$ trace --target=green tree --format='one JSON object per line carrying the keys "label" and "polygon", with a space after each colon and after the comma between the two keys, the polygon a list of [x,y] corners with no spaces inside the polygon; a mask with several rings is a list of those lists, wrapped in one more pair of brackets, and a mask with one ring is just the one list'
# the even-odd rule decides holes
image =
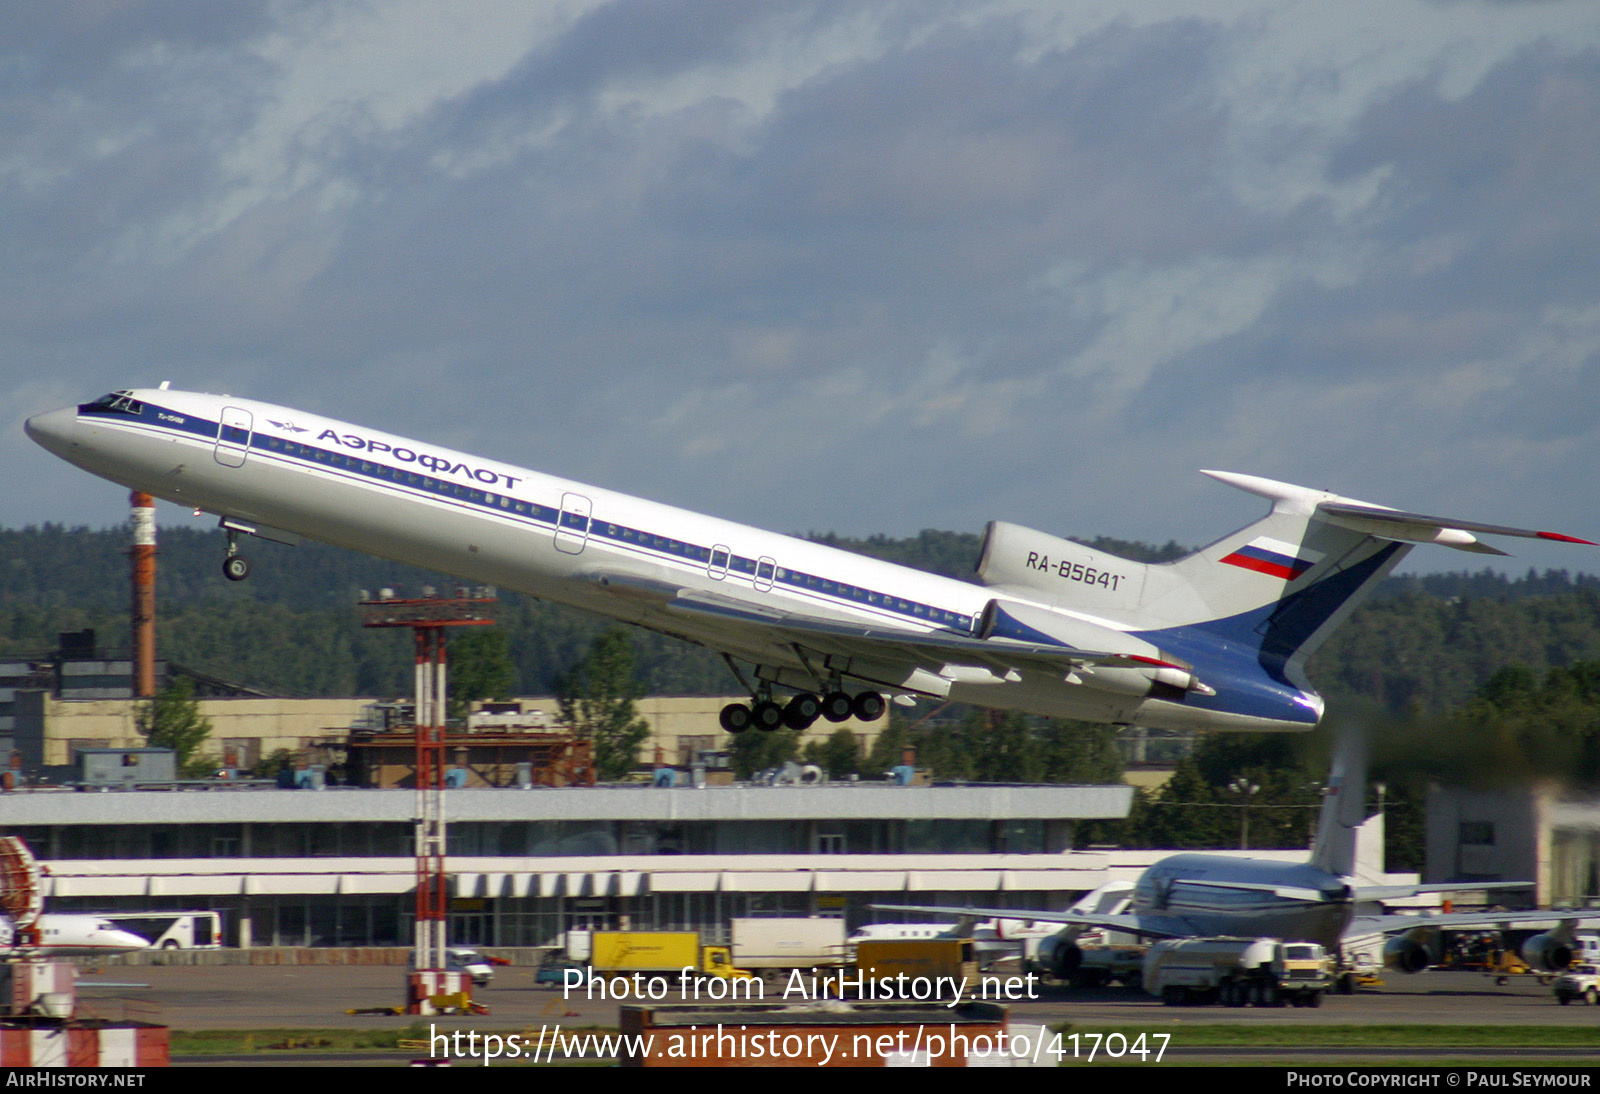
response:
{"label": "green tree", "polygon": [[824,740],[808,742],[804,751],[806,762],[815,764],[824,769],[832,780],[861,774],[862,753],[857,735],[848,729],[842,727],[837,729]]}
{"label": "green tree", "polygon": [[798,758],[800,753],[799,732],[781,727],[773,731],[747,730],[734,736],[729,746],[729,757],[736,779],[748,779],[761,772]]}
{"label": "green tree", "polygon": [[1125,766],[1124,757],[1118,745],[1116,727],[1050,718],[1038,733],[1041,765],[1040,778],[1043,782],[1089,785],[1106,785],[1122,782]]}
{"label": "green tree", "polygon": [[208,773],[212,764],[198,753],[212,730],[211,722],[201,714],[192,678],[177,676],[152,699],[140,705],[136,713],[136,727],[151,747],[173,749],[178,768],[183,777],[198,777]]}
{"label": "green tree", "polygon": [[910,735],[905,718],[892,706],[888,727],[874,741],[863,764],[863,773],[867,778],[876,779],[881,778],[903,762],[905,748],[910,741]]}
{"label": "green tree", "polygon": [[516,667],[511,657],[507,632],[495,627],[471,627],[455,637],[449,647],[449,701],[452,717],[463,717],[471,703],[483,700],[510,700],[516,691],[517,677]]}
{"label": "green tree", "polygon": [[964,736],[972,748],[973,778],[981,782],[1021,783],[1038,781],[1040,773],[1040,756],[1031,721],[1027,715],[1009,711],[973,711],[964,724]]}
{"label": "green tree", "polygon": [[592,742],[596,772],[603,781],[623,778],[638,765],[638,749],[650,734],[649,725],[637,715],[634,704],[644,691],[636,677],[634,650],[626,630],[611,627],[597,636],[584,659],[560,680],[556,691],[562,720],[575,734]]}
{"label": "green tree", "polygon": [[1133,839],[1144,846],[1183,848],[1204,848],[1237,846],[1229,841],[1229,829],[1216,806],[1215,792],[1205,779],[1193,757],[1187,757],[1179,762],[1173,774],[1149,802],[1149,808],[1144,811],[1144,823]]}

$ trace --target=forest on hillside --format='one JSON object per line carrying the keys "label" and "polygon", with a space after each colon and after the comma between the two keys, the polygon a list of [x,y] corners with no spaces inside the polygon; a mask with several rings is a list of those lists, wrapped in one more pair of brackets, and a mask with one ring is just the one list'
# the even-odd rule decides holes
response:
{"label": "forest on hillside", "polygon": [[[401,694],[410,687],[410,658],[404,635],[361,629],[354,606],[362,591],[454,589],[457,580],[310,542],[293,547],[251,540],[254,574],[248,582],[232,583],[220,576],[221,535],[176,527],[161,532],[158,572],[158,644],[162,656],[207,674],[273,693],[293,696]],[[1494,673],[1517,664],[1535,673],[1600,657],[1600,578],[1557,571],[1513,577],[1486,572],[1391,578],[1313,658],[1309,672],[1334,709],[1375,710],[1394,715],[1442,714],[1467,702]],[[46,526],[0,531],[0,657],[38,656],[53,648],[58,632],[93,627],[110,649],[127,645],[127,532]],[[609,625],[596,617],[503,591],[498,622],[507,635],[519,693],[547,693]],[[652,693],[723,694],[735,685],[720,657],[686,643],[636,630],[631,632],[642,683]],[[856,552],[963,579],[969,577],[979,548],[977,535],[929,530],[909,538],[846,539],[825,533],[812,539]],[[1089,545],[1141,561],[1163,561],[1185,553],[1176,543],[1155,547],[1100,538]]]}
{"label": "forest on hillside", "polygon": [[[1489,571],[1391,578],[1310,661],[1311,678],[1328,699],[1328,724],[1359,717],[1374,733],[1374,777],[1386,781],[1393,869],[1416,865],[1425,788],[1431,779],[1475,782],[1552,776],[1574,784],[1600,785],[1600,578],[1556,570],[1513,577]],[[179,527],[161,533],[158,573],[158,654],[195,671],[283,696],[402,695],[411,687],[411,650],[404,632],[362,629],[354,606],[361,596],[389,587],[405,595],[454,590],[457,580],[308,542],[293,548],[252,540],[253,576],[241,584],[221,577],[222,536]],[[1304,846],[1326,768],[1329,732],[1302,737],[1225,735],[1203,740],[1160,794],[1140,796],[1128,821],[1085,825],[1079,840],[1153,846]],[[1110,728],[951,707],[931,713],[925,704],[893,725],[870,756],[858,754],[852,735],[744,734],[734,760],[745,773],[789,757],[821,764],[840,776],[880,777],[908,743],[938,778],[968,781],[1100,781],[1118,778],[1123,762]],[[0,657],[43,657],[64,631],[94,627],[104,650],[127,645],[127,532],[50,526],[0,531]],[[562,693],[602,649],[631,652],[631,694],[727,694],[738,689],[721,658],[704,649],[513,593],[502,592],[495,638],[497,691],[512,694]],[[980,546],[976,535],[928,530],[907,539],[811,536],[832,546],[962,579],[969,577]],[[1100,539],[1089,545],[1139,561],[1168,561],[1186,549]],[[1234,787],[1257,786],[1246,801]]]}

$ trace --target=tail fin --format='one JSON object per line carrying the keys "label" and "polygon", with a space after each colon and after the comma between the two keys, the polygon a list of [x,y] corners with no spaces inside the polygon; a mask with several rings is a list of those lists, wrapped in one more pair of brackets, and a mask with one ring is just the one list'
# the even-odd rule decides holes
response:
{"label": "tail fin", "polygon": [[1589,543],[1569,536],[1405,513],[1323,491],[1231,472],[1205,471],[1208,476],[1273,502],[1267,516],[1184,558],[1160,565],[1130,562],[1080,544],[1000,521],[989,524],[976,577],[986,585],[1003,587],[1091,621],[1126,626],[1179,659],[1224,648],[1242,661],[1256,662],[1272,679],[1304,689],[1303,662],[1417,543],[1432,543],[1478,553],[1505,554],[1479,542],[1473,532]]}
{"label": "tail fin", "polygon": [[1331,768],[1312,851],[1312,864],[1341,877],[1352,877],[1357,872],[1360,828],[1366,819],[1367,743],[1365,728],[1347,723],[1339,729]]}

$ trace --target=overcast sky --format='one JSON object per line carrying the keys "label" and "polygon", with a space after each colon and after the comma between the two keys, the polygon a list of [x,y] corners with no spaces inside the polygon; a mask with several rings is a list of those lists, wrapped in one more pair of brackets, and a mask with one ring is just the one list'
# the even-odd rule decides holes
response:
{"label": "overcast sky", "polygon": [[[980,2],[275,2],[86,2],[0,6],[0,368],[7,399],[0,523],[113,523],[125,517],[125,493],[58,462],[22,436],[25,416],[116,389],[160,383],[278,402],[782,531],[909,534],[926,527],[976,531],[995,517],[1062,533],[1201,544],[1255,517],[1263,503],[1194,474],[1209,466],[1300,482],[1401,508],[1600,537],[1600,5],[1591,0]],[[1600,571],[1600,552],[1512,543],[1519,563]],[[1413,557],[1417,568],[1476,568],[1482,559],[1436,549]]]}

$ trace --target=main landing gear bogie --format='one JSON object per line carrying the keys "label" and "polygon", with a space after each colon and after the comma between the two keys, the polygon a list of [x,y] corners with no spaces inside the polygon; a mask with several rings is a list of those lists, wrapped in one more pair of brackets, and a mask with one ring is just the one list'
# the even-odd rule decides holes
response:
{"label": "main landing gear bogie", "polygon": [[820,717],[834,723],[840,723],[853,717],[862,721],[874,721],[882,717],[886,704],[883,695],[872,691],[858,693],[853,697],[842,691],[833,691],[821,697],[808,692],[800,692],[783,705],[769,698],[758,698],[750,704],[735,703],[723,707],[718,721],[725,731],[737,734],[754,727],[767,732],[783,728],[802,730],[809,728]]}

